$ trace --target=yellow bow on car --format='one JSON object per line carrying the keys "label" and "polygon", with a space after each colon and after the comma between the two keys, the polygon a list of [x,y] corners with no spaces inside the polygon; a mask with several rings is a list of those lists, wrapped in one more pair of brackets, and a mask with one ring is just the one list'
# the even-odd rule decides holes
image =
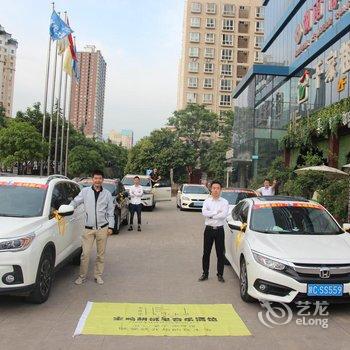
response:
{"label": "yellow bow on car", "polygon": [[59,234],[63,236],[65,234],[66,230],[66,222],[64,217],[59,214],[57,210],[53,212],[54,217],[56,221],[57,221]]}
{"label": "yellow bow on car", "polygon": [[235,241],[236,248],[238,248],[240,245],[243,239],[244,234],[247,227],[247,223],[243,223],[241,226],[240,232],[237,235]]}

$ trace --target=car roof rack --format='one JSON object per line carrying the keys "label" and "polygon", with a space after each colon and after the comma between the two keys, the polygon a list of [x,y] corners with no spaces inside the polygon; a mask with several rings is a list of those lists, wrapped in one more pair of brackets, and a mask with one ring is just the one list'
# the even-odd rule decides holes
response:
{"label": "car roof rack", "polygon": [[260,196],[256,197],[257,200],[264,201],[294,201],[305,202],[309,202],[309,200],[303,197],[299,196],[289,196],[278,195],[274,196]]}
{"label": "car roof rack", "polygon": [[48,184],[51,180],[56,179],[64,179],[69,180],[69,178],[63,175],[58,174],[55,174],[48,176],[47,181]]}

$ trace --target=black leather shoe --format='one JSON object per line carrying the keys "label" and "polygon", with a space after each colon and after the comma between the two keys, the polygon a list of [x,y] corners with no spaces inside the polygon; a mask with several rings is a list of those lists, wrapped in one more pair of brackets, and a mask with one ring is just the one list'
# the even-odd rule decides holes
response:
{"label": "black leather shoe", "polygon": [[220,282],[224,283],[225,281],[222,275],[217,274],[218,280]]}
{"label": "black leather shoe", "polygon": [[133,229],[133,227],[131,225],[128,229],[128,231],[132,231]]}
{"label": "black leather shoe", "polygon": [[199,278],[198,282],[199,280],[200,282],[203,281],[208,280],[208,275],[204,274],[201,274],[203,275]]}
{"label": "black leather shoe", "polygon": [[139,224],[138,229],[138,231],[141,231],[141,226]]}

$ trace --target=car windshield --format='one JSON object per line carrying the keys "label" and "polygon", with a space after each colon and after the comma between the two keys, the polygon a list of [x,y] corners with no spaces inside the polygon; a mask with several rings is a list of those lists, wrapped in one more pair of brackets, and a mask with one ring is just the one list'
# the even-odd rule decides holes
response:
{"label": "car windshield", "polygon": [[317,235],[328,235],[344,233],[337,224],[321,205],[309,203],[268,203],[266,204],[257,204],[253,205],[251,223],[251,228],[252,230],[264,233],[281,234],[294,234]]}
{"label": "car windshield", "polygon": [[206,187],[202,186],[185,186],[183,190],[183,193],[188,194],[209,194],[209,190]]}
{"label": "car windshield", "polygon": [[[115,193],[116,189],[116,184],[104,182],[102,185],[102,187],[112,193],[112,194]],[[84,187],[90,187],[92,186],[92,182],[82,182],[84,183],[79,183]]]}
{"label": "car windshield", "polygon": [[[127,186],[131,186],[134,185],[134,178],[132,177],[127,177],[122,180],[123,185]],[[140,178],[140,182],[141,186],[150,187],[151,185],[150,180],[147,178]]]}
{"label": "car windshield", "polygon": [[47,185],[35,184],[4,183],[0,184],[0,217],[38,217],[42,215],[47,189]]}
{"label": "car windshield", "polygon": [[228,201],[230,205],[235,205],[242,200],[246,198],[256,197],[256,195],[255,193],[246,191],[247,192],[231,191],[223,191],[221,195],[222,197]]}

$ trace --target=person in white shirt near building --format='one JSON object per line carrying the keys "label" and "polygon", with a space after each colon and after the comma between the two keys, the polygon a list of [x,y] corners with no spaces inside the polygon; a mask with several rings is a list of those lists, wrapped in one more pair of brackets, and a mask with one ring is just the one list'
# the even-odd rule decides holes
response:
{"label": "person in white shirt near building", "polygon": [[133,229],[134,214],[137,213],[138,227],[138,231],[141,231],[141,218],[142,206],[141,199],[143,195],[143,189],[141,185],[140,184],[140,179],[137,175],[134,178],[134,185],[130,188],[129,192],[130,196],[130,202],[129,206],[130,214],[130,225],[128,231],[132,231]]}
{"label": "person in white shirt near building", "polygon": [[211,185],[211,196],[204,201],[202,213],[205,218],[205,229],[204,233],[203,256],[202,261],[203,273],[199,280],[200,281],[204,281],[208,279],[209,274],[210,256],[213,244],[215,241],[215,246],[217,258],[217,273],[218,281],[225,282],[223,277],[224,267],[224,259],[225,261],[224,252],[225,249],[224,244],[224,224],[229,212],[229,204],[227,200],[221,197],[221,193],[222,187],[221,183],[217,181],[213,181]]}
{"label": "person in white shirt near building", "polygon": [[272,185],[271,186],[270,179],[266,178],[265,178],[264,182],[264,186],[258,189],[257,190],[258,193],[263,196],[274,196],[275,194],[276,187],[277,183],[277,180],[274,180]]}

